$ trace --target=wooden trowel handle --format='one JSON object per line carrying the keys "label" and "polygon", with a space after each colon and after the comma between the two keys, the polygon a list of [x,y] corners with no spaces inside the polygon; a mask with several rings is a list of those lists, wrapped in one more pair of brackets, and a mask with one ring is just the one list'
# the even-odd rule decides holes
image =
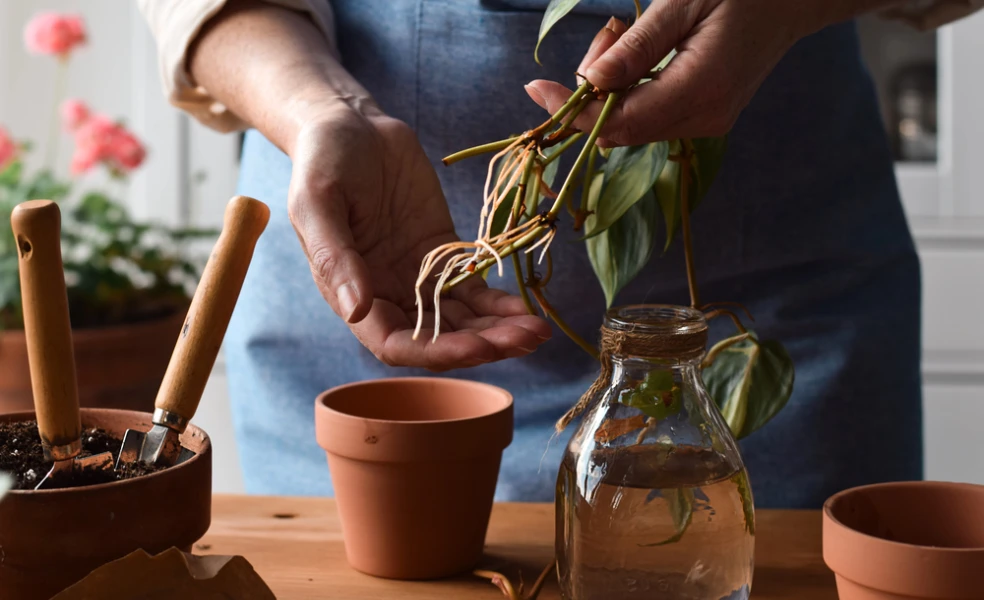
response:
{"label": "wooden trowel handle", "polygon": [[33,394],[40,436],[44,444],[50,448],[62,447],[80,440],[81,428],[71,328],[60,241],[60,211],[56,203],[46,200],[34,200],[18,204],[11,213],[11,224],[18,249],[23,314]]}
{"label": "wooden trowel handle", "polygon": [[256,242],[266,227],[270,214],[269,208],[260,201],[243,196],[236,196],[229,203],[225,212],[223,229],[204,270],[176,344],[154,406],[189,420],[194,416],[221,345],[251,261]]}

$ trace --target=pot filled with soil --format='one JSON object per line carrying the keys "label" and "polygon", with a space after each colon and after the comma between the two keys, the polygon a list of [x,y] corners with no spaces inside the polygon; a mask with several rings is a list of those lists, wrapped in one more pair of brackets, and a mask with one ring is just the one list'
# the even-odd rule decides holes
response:
{"label": "pot filled with soil", "polygon": [[984,505],[984,486],[958,483],[930,482],[897,482],[858,487],[836,494],[825,503],[823,514],[823,553],[825,562],[836,575],[840,600],[898,600],[903,599],[968,600],[982,597],[982,573],[984,569]]}
{"label": "pot filled with soil", "polygon": [[511,443],[513,423],[512,395],[497,387],[475,382],[442,378],[398,378],[349,384],[324,392],[316,401],[317,440],[327,453],[349,563],[353,568],[371,575],[399,579],[431,579],[455,575],[473,568],[481,558],[503,450]]}
{"label": "pot filled with soil", "polygon": [[[0,544],[4,559],[0,563],[0,597],[21,600],[45,600],[81,579],[96,568],[140,548],[153,555],[173,547],[187,551],[207,530],[210,524],[212,451],[207,433],[191,424],[180,437],[180,444],[196,454],[186,462],[167,468],[140,465],[119,472],[111,470],[104,473],[81,471],[81,478],[65,481],[59,489],[33,490],[52,465],[45,461],[33,411],[0,415],[0,469],[16,477],[16,486],[0,502]],[[150,413],[104,409],[81,409],[83,455],[108,451],[117,456],[125,432],[129,429],[148,431],[153,425]]]}
{"label": "pot filled with soil", "polygon": [[[154,318],[132,324],[78,329],[73,330],[72,340],[77,369],[79,402],[84,407],[152,411],[155,397],[162,380],[187,307],[183,306]],[[29,371],[26,338],[23,330],[0,331],[0,413],[28,411],[34,409]]]}

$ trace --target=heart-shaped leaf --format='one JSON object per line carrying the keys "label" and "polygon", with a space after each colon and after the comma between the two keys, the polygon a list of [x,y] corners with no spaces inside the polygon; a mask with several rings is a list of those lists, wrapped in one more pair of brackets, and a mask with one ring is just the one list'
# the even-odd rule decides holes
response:
{"label": "heart-shaped leaf", "polygon": [[794,366],[789,354],[778,341],[759,341],[752,332],[748,338],[719,352],[711,364],[703,369],[702,378],[711,396],[715,401],[737,439],[746,437],[766,424],[786,405],[792,393],[794,381]]}
{"label": "heart-shaped leaf", "polygon": [[591,238],[605,231],[621,218],[634,204],[642,199],[653,187],[667,163],[669,144],[665,142],[658,142],[647,145],[615,148],[610,154],[604,168],[604,179],[602,191],[596,206],[591,208],[596,212],[586,220],[586,238]]}
{"label": "heart-shaped leaf", "polygon": [[551,0],[546,9],[541,24],[537,42],[535,49],[534,56],[537,63],[541,65],[538,55],[538,49],[543,40],[552,27],[579,4],[580,0]]}
{"label": "heart-shaped leaf", "polygon": [[662,541],[650,544],[641,544],[642,547],[651,547],[667,545],[678,542],[683,536],[691,524],[693,516],[693,507],[695,498],[693,488],[673,488],[661,490],[662,497],[666,500],[676,533],[672,536]]}
{"label": "heart-shaped leaf", "polygon": [[639,387],[621,396],[619,400],[621,403],[638,409],[646,415],[659,421],[680,412],[682,407],[680,386],[675,382],[671,371],[654,370],[649,372]]}
{"label": "heart-shaped leaf", "polygon": [[[727,144],[726,138],[702,138],[690,140],[695,150],[691,161],[690,176],[688,188],[688,204],[691,215],[705,198],[722,164]],[[664,252],[668,250],[681,224],[681,206],[680,191],[682,183],[682,171],[678,162],[669,161],[656,183],[655,190],[663,215],[666,226],[666,241],[664,247]],[[677,155],[681,153],[680,141],[672,141],[669,146],[669,155]]]}
{"label": "heart-shaped leaf", "polygon": [[594,270],[605,294],[607,305],[611,306],[618,292],[636,276],[648,262],[653,252],[659,224],[659,208],[654,195],[648,191],[640,201],[632,205],[628,211],[612,226],[599,235],[586,240],[588,255]]}

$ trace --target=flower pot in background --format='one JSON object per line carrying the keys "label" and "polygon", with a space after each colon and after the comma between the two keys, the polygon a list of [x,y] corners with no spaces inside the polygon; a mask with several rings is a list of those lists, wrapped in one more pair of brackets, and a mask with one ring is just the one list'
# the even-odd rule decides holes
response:
{"label": "flower pot in background", "polygon": [[825,503],[823,515],[823,553],[825,562],[836,573],[839,600],[968,600],[982,598],[984,591],[984,486],[936,482],[899,482],[858,487],[836,494]]}
{"label": "flower pot in background", "polygon": [[[203,536],[210,525],[211,507],[211,445],[206,433],[192,424],[180,437],[181,444],[198,454],[186,462],[154,474],[106,484],[39,491],[10,491],[0,503],[0,547],[3,551],[0,567],[0,599],[45,600],[85,577],[96,568],[141,548],[153,556],[173,546],[189,552],[192,544]],[[84,428],[99,427],[120,439],[128,428],[147,430],[152,426],[150,414],[118,410],[82,409],[81,417]],[[14,422],[35,419],[33,411],[0,415],[0,422]]]}
{"label": "flower pot in background", "polygon": [[[154,401],[185,316],[182,309],[169,317],[122,326],[75,330],[72,335],[77,372],[80,406],[94,408],[114,408],[153,413]],[[34,410],[25,336],[23,330],[0,331],[0,414]]]}
{"label": "flower pot in background", "polygon": [[353,568],[371,575],[399,579],[431,579],[454,575],[472,569],[481,559],[503,450],[511,443],[513,423],[512,396],[504,390],[483,383],[441,378],[400,378],[353,383],[324,392],[316,401],[317,442],[326,450],[349,563]]}

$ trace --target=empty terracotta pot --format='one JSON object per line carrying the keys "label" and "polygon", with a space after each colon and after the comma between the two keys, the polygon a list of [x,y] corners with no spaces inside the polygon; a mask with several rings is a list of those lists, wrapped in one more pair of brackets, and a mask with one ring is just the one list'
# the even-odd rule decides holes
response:
{"label": "empty terracotta pot", "polygon": [[370,575],[399,579],[432,579],[454,575],[473,568],[481,558],[503,450],[511,443],[513,424],[512,396],[503,389],[481,383],[443,378],[400,378],[348,384],[325,392],[316,401],[317,442],[326,450],[349,563],[354,568]]}
{"label": "empty terracotta pot", "polygon": [[859,487],[839,493],[825,503],[823,515],[823,551],[825,562],[835,572],[840,600],[907,600],[920,599],[949,600],[984,599],[984,486],[936,482],[900,482]]}
{"label": "empty terracotta pot", "polygon": [[[15,600],[46,600],[81,579],[98,567],[141,548],[154,556],[173,546],[189,552],[192,544],[203,536],[210,525],[211,503],[211,447],[207,433],[191,424],[180,438],[181,444],[198,454],[185,463],[157,473],[128,480],[99,485],[39,491],[12,491],[0,501],[0,547],[3,559],[0,563],[0,598]],[[121,438],[128,428],[146,430],[151,427],[151,415],[132,411],[82,408],[81,417],[84,428],[98,427]],[[0,415],[1,422],[33,420],[33,411]]]}

